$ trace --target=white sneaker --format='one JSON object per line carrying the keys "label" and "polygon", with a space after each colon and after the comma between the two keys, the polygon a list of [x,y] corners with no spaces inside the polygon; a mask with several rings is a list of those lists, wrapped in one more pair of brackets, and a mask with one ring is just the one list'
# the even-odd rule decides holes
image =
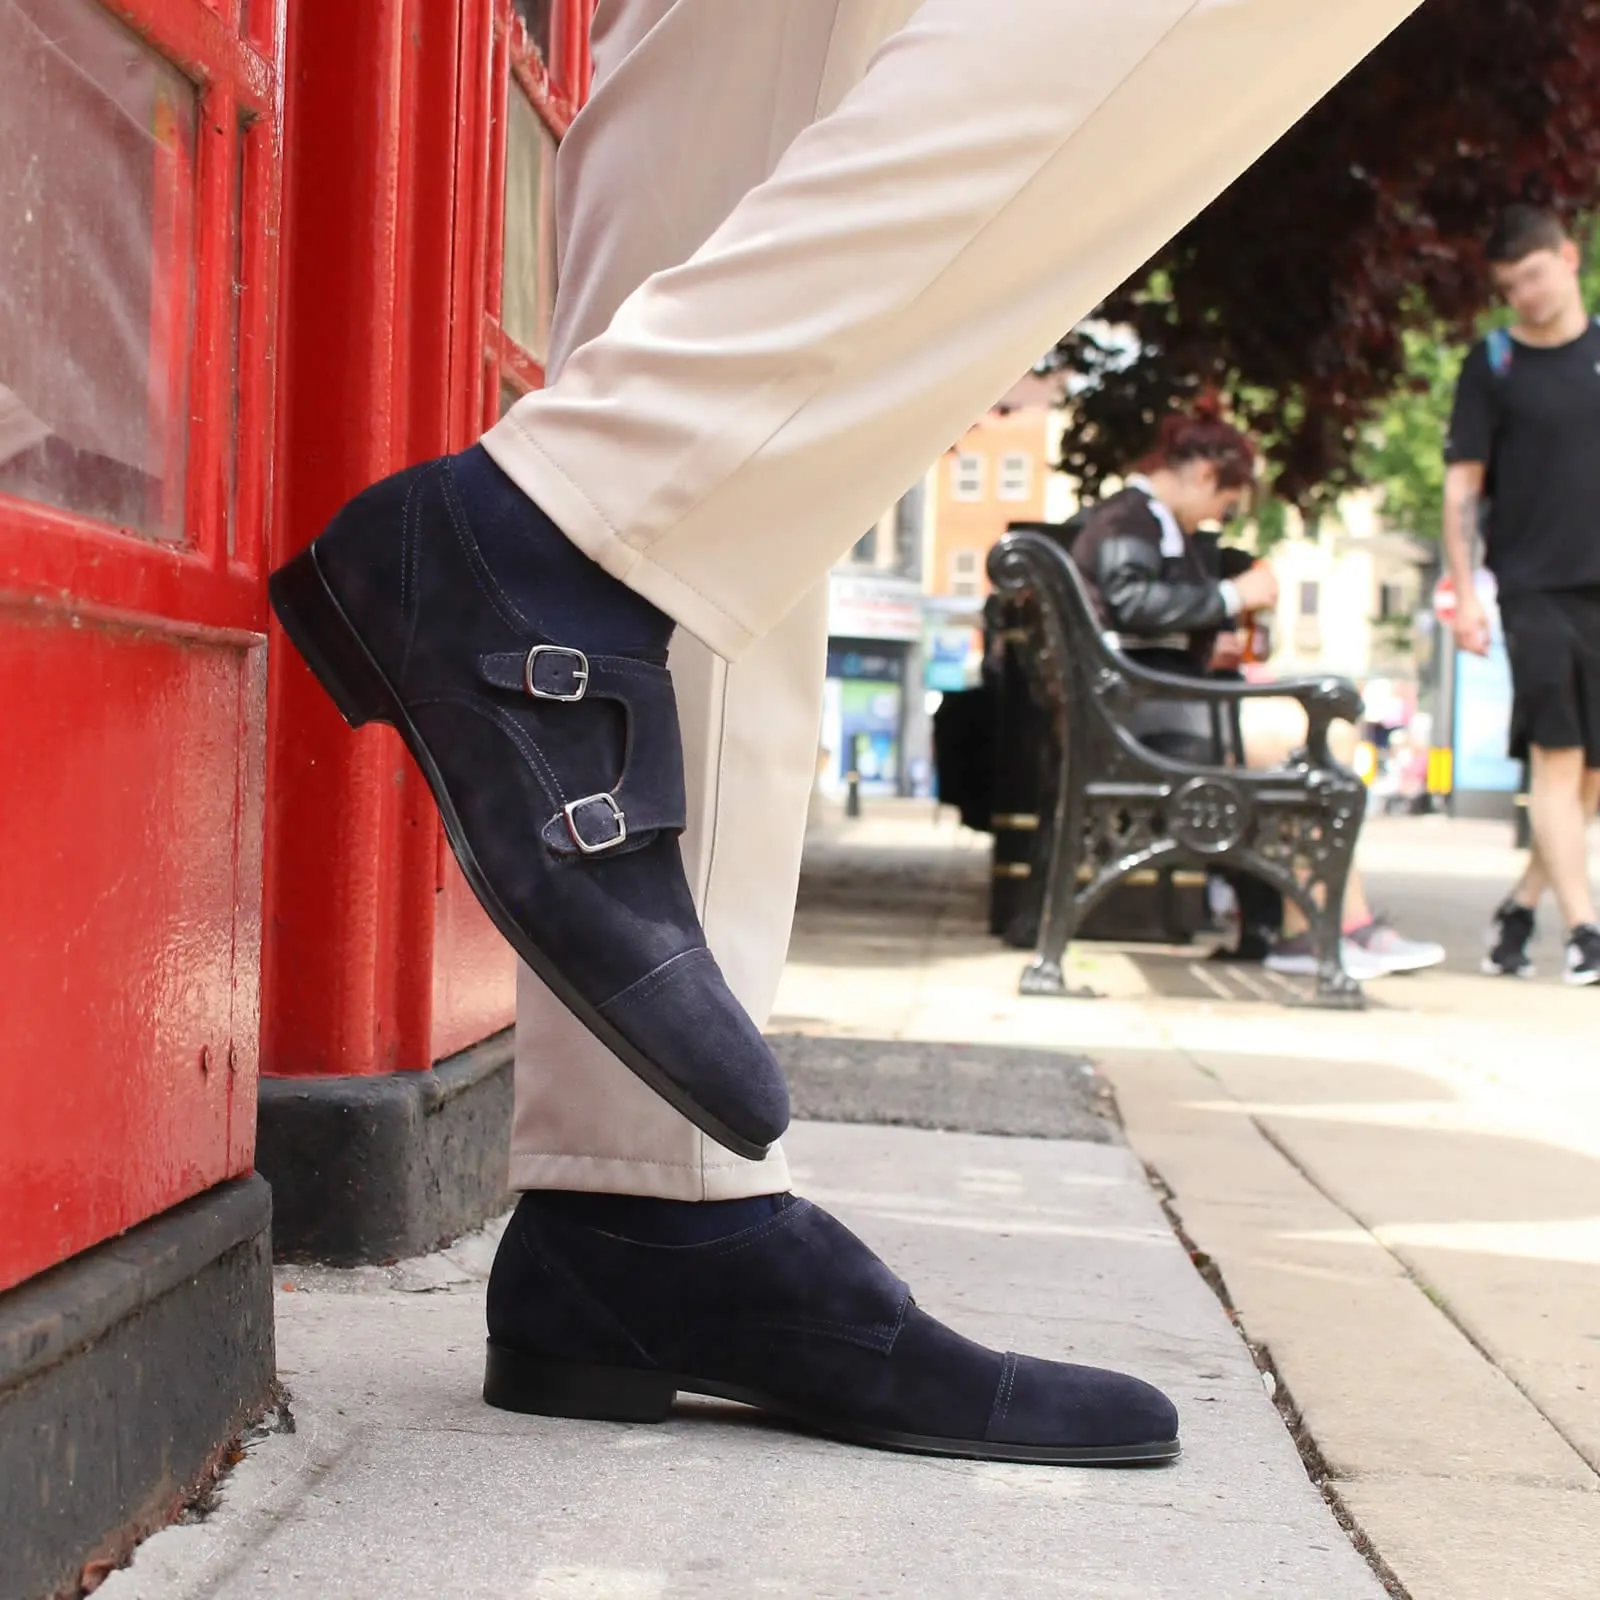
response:
{"label": "white sneaker", "polygon": [[[1311,933],[1304,932],[1287,939],[1279,939],[1262,963],[1267,969],[1284,976],[1315,977],[1318,971],[1317,953]],[[1346,938],[1341,941],[1341,960],[1346,974],[1359,983],[1388,975],[1393,970],[1354,940]]]}
{"label": "white sneaker", "polygon": [[1345,943],[1358,945],[1389,974],[1414,972],[1443,963],[1446,957],[1444,946],[1434,942],[1407,939],[1383,919],[1376,919],[1363,928],[1356,930],[1346,937]]}

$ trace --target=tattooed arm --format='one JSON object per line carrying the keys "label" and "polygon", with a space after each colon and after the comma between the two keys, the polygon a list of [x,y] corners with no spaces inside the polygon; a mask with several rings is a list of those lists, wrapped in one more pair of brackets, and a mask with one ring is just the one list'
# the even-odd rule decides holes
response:
{"label": "tattooed arm", "polygon": [[1456,594],[1457,605],[1454,629],[1458,646],[1475,654],[1487,654],[1490,630],[1475,588],[1474,572],[1480,510],[1484,480],[1484,466],[1482,462],[1460,461],[1447,467],[1444,492],[1444,547],[1447,566]]}

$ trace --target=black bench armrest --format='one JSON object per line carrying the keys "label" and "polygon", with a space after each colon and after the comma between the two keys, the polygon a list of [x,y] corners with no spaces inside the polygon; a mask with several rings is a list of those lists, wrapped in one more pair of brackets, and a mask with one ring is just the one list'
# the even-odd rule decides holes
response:
{"label": "black bench armrest", "polygon": [[[1360,990],[1343,971],[1340,950],[1340,911],[1367,795],[1360,779],[1333,758],[1327,738],[1333,721],[1359,719],[1362,699],[1353,683],[1331,676],[1253,684],[1171,675],[1145,667],[1114,648],[1100,627],[1083,581],[1066,550],[1036,532],[1012,532],[992,551],[987,565],[998,595],[990,610],[991,629],[1019,654],[1030,694],[1051,711],[1054,806],[1038,837],[1044,883],[1038,953],[1024,980],[1024,992],[1063,993],[1062,956],[1081,918],[1129,871],[1177,862],[1249,871],[1297,903],[1311,926],[1319,949],[1318,998],[1325,1005],[1360,1004]],[[1192,763],[1151,750],[1130,731],[1128,714],[1142,704],[1174,701],[1234,715],[1247,701],[1297,701],[1308,717],[1307,743],[1288,766],[1268,772]]]}

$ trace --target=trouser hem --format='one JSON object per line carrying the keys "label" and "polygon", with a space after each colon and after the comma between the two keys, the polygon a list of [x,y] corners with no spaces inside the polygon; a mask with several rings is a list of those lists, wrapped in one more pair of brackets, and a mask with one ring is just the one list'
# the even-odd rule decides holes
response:
{"label": "trouser hem", "polygon": [[483,447],[507,475],[551,518],[570,541],[605,571],[658,608],[726,661],[735,661],[759,635],[676,574],[670,572],[625,540],[590,498],[509,414],[480,439]]}
{"label": "trouser hem", "polygon": [[781,1148],[775,1147],[763,1162],[698,1160],[684,1163],[546,1152],[512,1153],[510,1165],[510,1187],[516,1191],[559,1189],[609,1193],[692,1202],[746,1198],[787,1192],[792,1187],[788,1164]]}

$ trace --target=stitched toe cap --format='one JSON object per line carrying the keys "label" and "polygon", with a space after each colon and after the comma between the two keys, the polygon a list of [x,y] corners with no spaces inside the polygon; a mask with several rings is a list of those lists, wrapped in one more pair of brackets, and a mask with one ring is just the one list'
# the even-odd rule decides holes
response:
{"label": "stitched toe cap", "polygon": [[761,1145],[769,1145],[787,1129],[790,1109],[785,1075],[756,1026],[729,989],[710,951],[702,947],[678,955],[601,1006],[600,1012],[702,1106],[737,1133]]}
{"label": "stitched toe cap", "polygon": [[1163,1392],[1141,1379],[1106,1369],[1053,1362],[1027,1356],[1007,1355],[987,1433],[990,1442],[1042,1446],[1104,1446],[1154,1444],[1177,1439],[1179,1413]]}

